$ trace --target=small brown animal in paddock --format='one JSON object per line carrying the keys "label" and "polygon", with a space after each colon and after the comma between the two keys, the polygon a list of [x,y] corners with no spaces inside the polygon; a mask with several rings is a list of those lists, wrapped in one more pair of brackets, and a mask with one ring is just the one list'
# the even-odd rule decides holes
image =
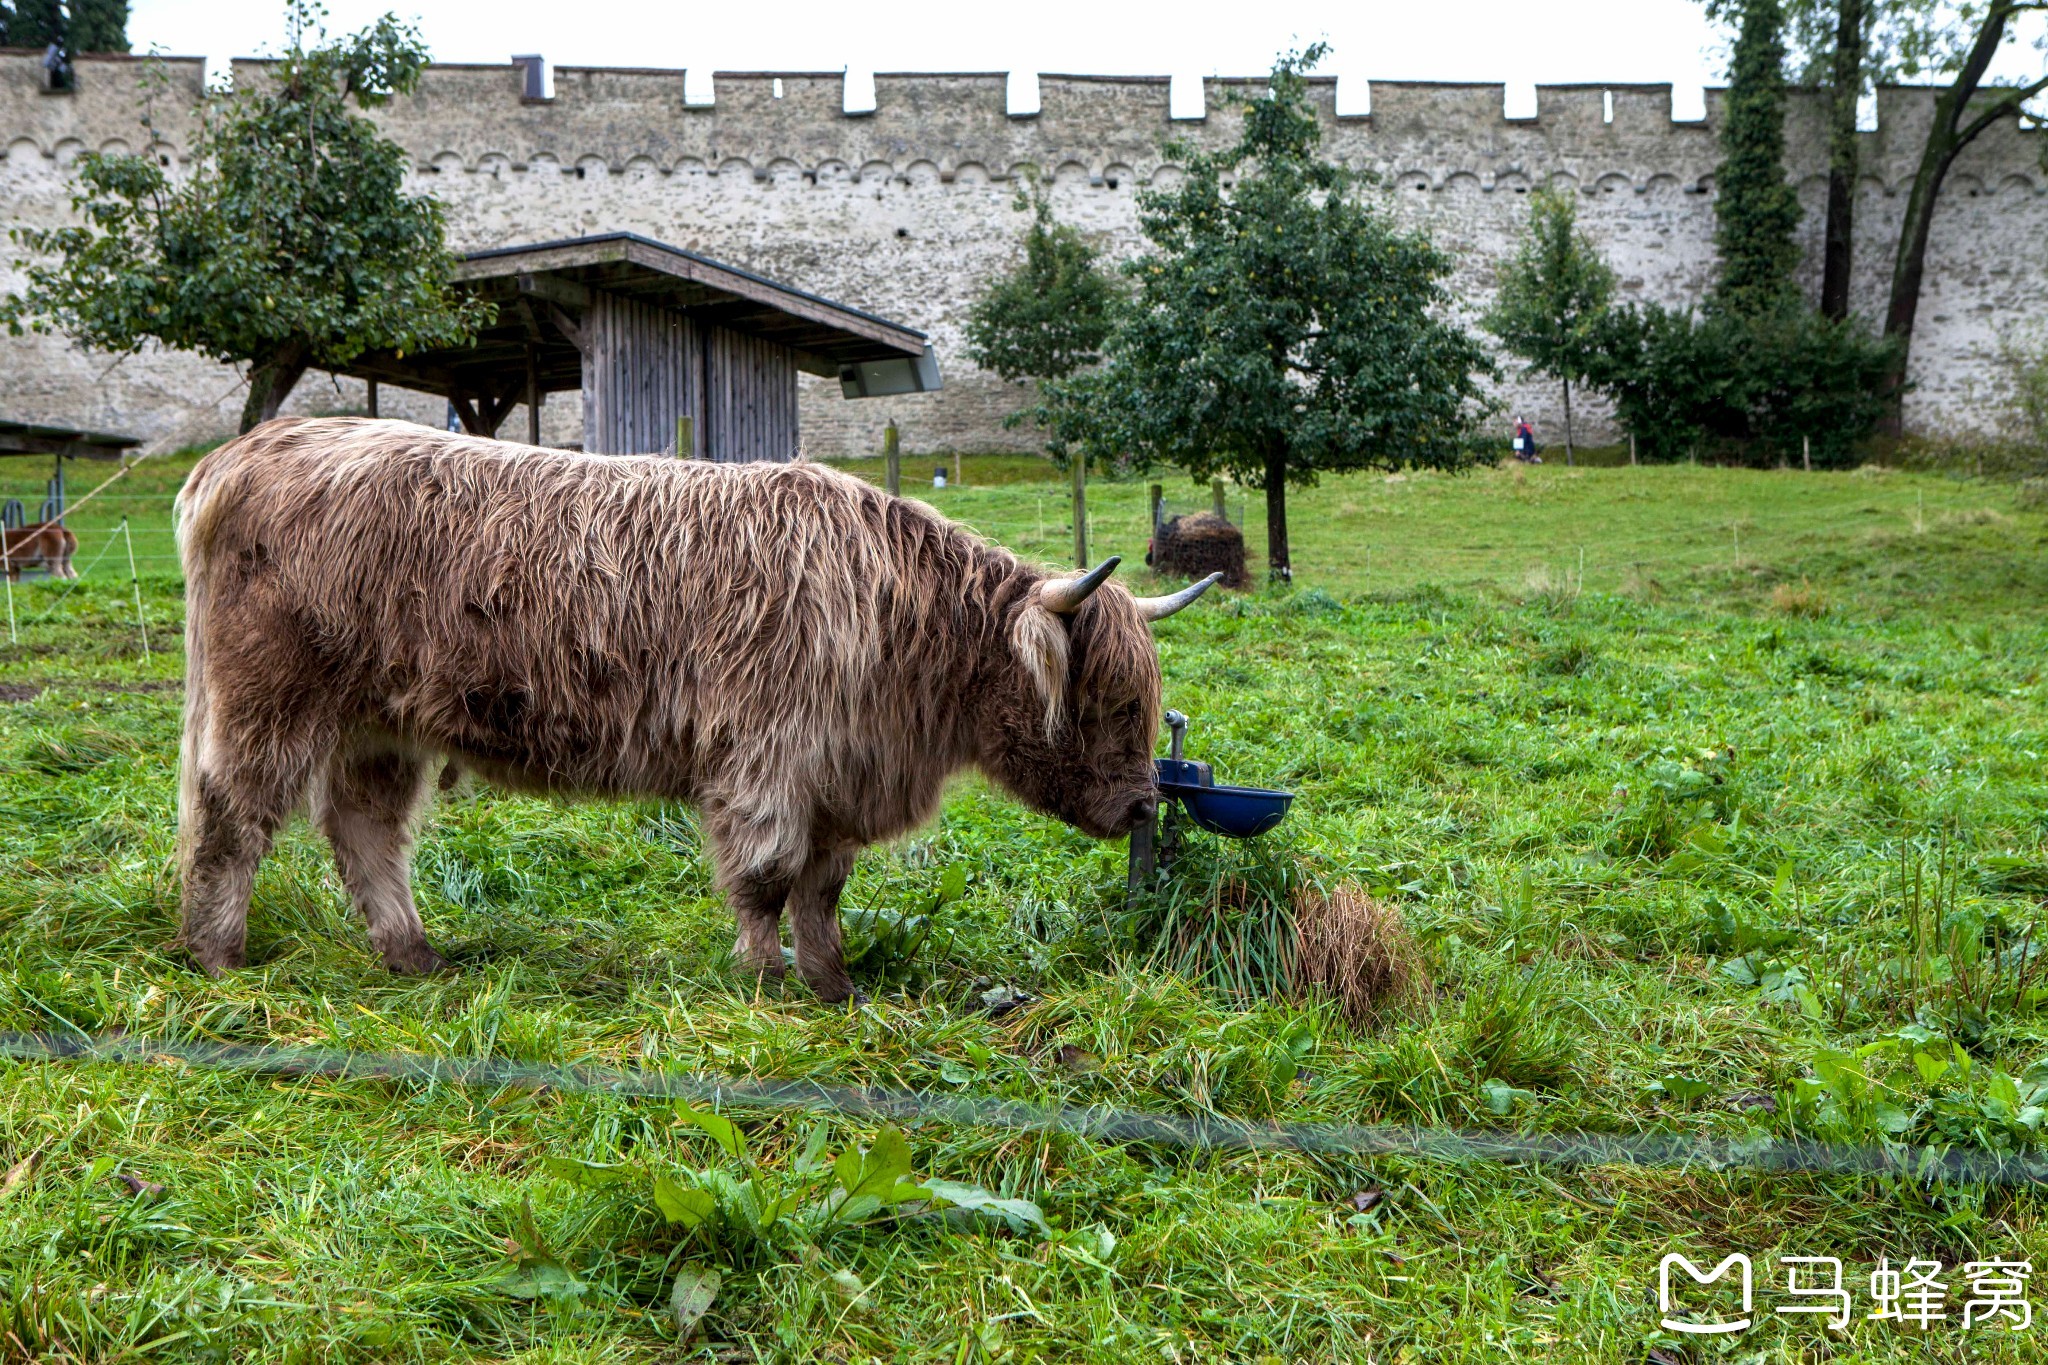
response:
{"label": "small brown animal in paddock", "polygon": [[5,570],[10,581],[18,582],[24,569],[46,568],[51,578],[74,579],[78,576],[71,564],[77,548],[77,536],[60,523],[45,522],[0,531],[0,545],[4,545]]}
{"label": "small brown animal in paddock", "polygon": [[1100,838],[1119,836],[1152,813],[1161,676],[1147,625],[1189,604],[1207,585],[1142,600],[1106,580],[1114,561],[1078,578],[1049,577],[918,504],[815,464],[732,464],[543,451],[388,421],[277,419],[204,457],[176,501],[187,588],[187,698],[179,791],[184,944],[211,973],[242,964],[251,881],[280,824],[306,800],[385,962],[400,972],[438,969],[409,892],[411,824],[443,756],[501,785],[552,794],[649,796],[694,804],[739,928],[737,952],[751,971],[782,973],[781,917],[788,910],[799,973],[824,1000],[850,995],[836,905],[858,850],[929,820],[950,774],[975,767],[1031,805]]}

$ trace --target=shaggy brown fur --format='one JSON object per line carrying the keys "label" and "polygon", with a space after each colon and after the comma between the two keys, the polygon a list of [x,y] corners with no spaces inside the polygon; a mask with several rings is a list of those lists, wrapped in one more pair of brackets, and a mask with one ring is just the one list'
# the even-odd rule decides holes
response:
{"label": "shaggy brown fur", "polygon": [[1397,906],[1382,901],[1346,882],[1325,893],[1307,887],[1296,891],[1293,900],[1296,935],[1296,989],[1323,991],[1338,1002],[1345,1016],[1358,1025],[1370,1023],[1385,1009],[1429,988],[1428,967]]}
{"label": "shaggy brown fur", "polygon": [[19,581],[23,569],[46,568],[52,578],[73,579],[78,577],[71,563],[77,546],[76,534],[60,524],[52,522],[31,524],[0,532],[0,555],[4,555],[6,573],[11,581]]}
{"label": "shaggy brown fur", "polygon": [[1040,604],[1043,575],[926,508],[815,464],[726,464],[543,451],[388,421],[278,419],[211,453],[196,467],[176,502],[187,589],[187,702],[179,797],[184,943],[210,972],[242,963],[251,878],[279,826],[307,797],[374,943],[395,970],[437,968],[408,891],[411,830],[435,760],[444,755],[504,786],[569,795],[639,795],[694,803],[739,925],[738,953],[754,971],[781,973],[780,916],[788,909],[800,974],[825,1000],[848,996],[836,903],[857,851],[929,820],[949,774],[974,766],[1023,800],[1098,837],[1118,836],[1151,811],[1160,686],[1157,657],[1137,603],[1111,584],[1066,616]]}

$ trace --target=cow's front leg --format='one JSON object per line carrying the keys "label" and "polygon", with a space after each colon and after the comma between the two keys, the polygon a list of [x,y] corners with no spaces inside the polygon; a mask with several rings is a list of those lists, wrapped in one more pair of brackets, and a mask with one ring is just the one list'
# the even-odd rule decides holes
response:
{"label": "cow's front leg", "polygon": [[842,933],[838,910],[840,896],[855,860],[857,850],[819,850],[815,850],[790,890],[788,904],[798,972],[819,998],[829,1002],[846,1001],[853,993],[853,985],[844,965]]}

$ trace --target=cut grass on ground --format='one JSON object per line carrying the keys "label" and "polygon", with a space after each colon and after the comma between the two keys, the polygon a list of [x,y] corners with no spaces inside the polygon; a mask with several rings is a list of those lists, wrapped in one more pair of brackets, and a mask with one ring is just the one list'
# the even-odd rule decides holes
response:
{"label": "cut grass on ground", "polygon": [[[419,982],[377,970],[319,841],[294,825],[258,878],[249,970],[209,982],[177,955],[171,847],[178,706],[175,578],[144,576],[155,657],[141,661],[126,573],[18,589],[23,618],[54,610],[0,658],[0,1026],[632,1065],[1254,1118],[1930,1143],[2035,1152],[2048,1088],[2040,931],[2048,885],[2043,522],[1996,485],[1912,476],[1556,468],[1471,475],[1334,480],[1295,499],[1298,588],[1208,601],[1158,631],[1169,703],[1194,717],[1189,749],[1228,780],[1296,789],[1292,817],[1260,846],[1195,845],[1185,878],[1248,883],[1276,861],[1358,886],[1398,909],[1428,960],[1428,991],[1364,1028],[1327,1003],[1238,999],[1165,972],[1120,915],[1124,856],[963,781],[934,828],[860,860],[849,906],[922,913],[959,868],[966,885],[909,967],[867,978],[873,1002],[847,1011],[730,975],[730,928],[686,812],[621,803],[565,807],[473,789],[443,800],[423,832],[415,880],[430,934],[459,970]],[[0,1359],[353,1360],[907,1360],[1710,1361],[1725,1354],[1658,1325],[1659,1258],[1755,1258],[1758,1319],[1725,1359],[2033,1360],[2037,1333],[1962,1326],[1966,1262],[2048,1255],[2037,1193],[1840,1176],[1444,1165],[1417,1159],[1198,1154],[1045,1135],[910,1125],[916,1171],[1039,1204],[1052,1235],[936,1216],[874,1221],[815,1241],[685,1233],[643,1178],[582,1174],[564,1160],[645,1166],[700,1189],[747,1169],[670,1106],[610,1096],[94,1065],[0,1063]],[[940,507],[1050,562],[1068,540],[1062,484],[977,487],[973,460]],[[1925,1330],[1864,1317],[1873,1266],[1941,1260],[1950,1316]],[[1846,1334],[1785,1314],[1783,1255],[1841,1256],[1858,1315]],[[1144,486],[1091,489],[1097,546],[1142,558]],[[809,1121],[733,1111],[762,1170],[793,1180]],[[724,1275],[691,1344],[678,1345],[668,1295],[688,1264]],[[875,1145],[878,1124],[830,1118],[827,1151]],[[189,459],[138,470],[138,493],[166,500]],[[1032,997],[999,1017],[981,1007],[996,986]]]}

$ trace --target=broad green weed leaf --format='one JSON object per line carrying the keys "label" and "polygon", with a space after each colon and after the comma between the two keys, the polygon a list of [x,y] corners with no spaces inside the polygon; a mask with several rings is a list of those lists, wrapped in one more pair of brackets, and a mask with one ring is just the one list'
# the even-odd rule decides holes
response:
{"label": "broad green weed leaf", "polygon": [[977,1186],[952,1181],[926,1180],[922,1191],[933,1198],[954,1206],[999,1219],[1016,1233],[1034,1229],[1049,1238],[1053,1231],[1039,1207],[1028,1199],[999,1197]]}
{"label": "broad green weed leaf", "polygon": [[676,1100],[675,1107],[678,1117],[694,1125],[711,1137],[728,1155],[742,1159],[747,1155],[744,1139],[734,1124],[716,1113],[696,1109],[683,1100]]}
{"label": "broad green weed leaf", "polygon": [[654,1176],[653,1194],[656,1207],[668,1222],[694,1230],[708,1221],[717,1209],[717,1198],[708,1190],[685,1185],[665,1173]]}
{"label": "broad green weed leaf", "polygon": [[543,1169],[549,1174],[572,1183],[589,1187],[603,1187],[617,1184],[629,1178],[636,1169],[629,1165],[596,1163],[578,1159],[549,1155],[542,1158]]}
{"label": "broad green weed leaf", "polygon": [[955,862],[948,867],[942,878],[938,894],[939,902],[943,904],[959,900],[964,896],[967,883],[967,871],[965,863]]}
{"label": "broad green weed leaf", "polygon": [[826,1125],[822,1123],[814,1123],[809,1130],[804,1147],[793,1160],[791,1168],[794,1173],[800,1175],[810,1175],[826,1168],[829,1163],[825,1159],[824,1151],[828,1137]]}
{"label": "broad green weed leaf", "polygon": [[687,1344],[699,1322],[714,1302],[721,1283],[721,1275],[714,1269],[695,1265],[684,1267],[677,1275],[671,1295],[670,1305],[676,1319],[680,1342]]}
{"label": "broad green weed leaf", "polygon": [[1688,1103],[1710,1094],[1713,1088],[1711,1082],[1673,1074],[1660,1078],[1656,1085],[1666,1094],[1682,1103]]}
{"label": "broad green weed leaf", "polygon": [[1482,1083],[1481,1089],[1490,1112],[1504,1116],[1512,1113],[1517,1101],[1524,1099],[1536,1099],[1535,1092],[1518,1088],[1497,1079],[1489,1079]]}

